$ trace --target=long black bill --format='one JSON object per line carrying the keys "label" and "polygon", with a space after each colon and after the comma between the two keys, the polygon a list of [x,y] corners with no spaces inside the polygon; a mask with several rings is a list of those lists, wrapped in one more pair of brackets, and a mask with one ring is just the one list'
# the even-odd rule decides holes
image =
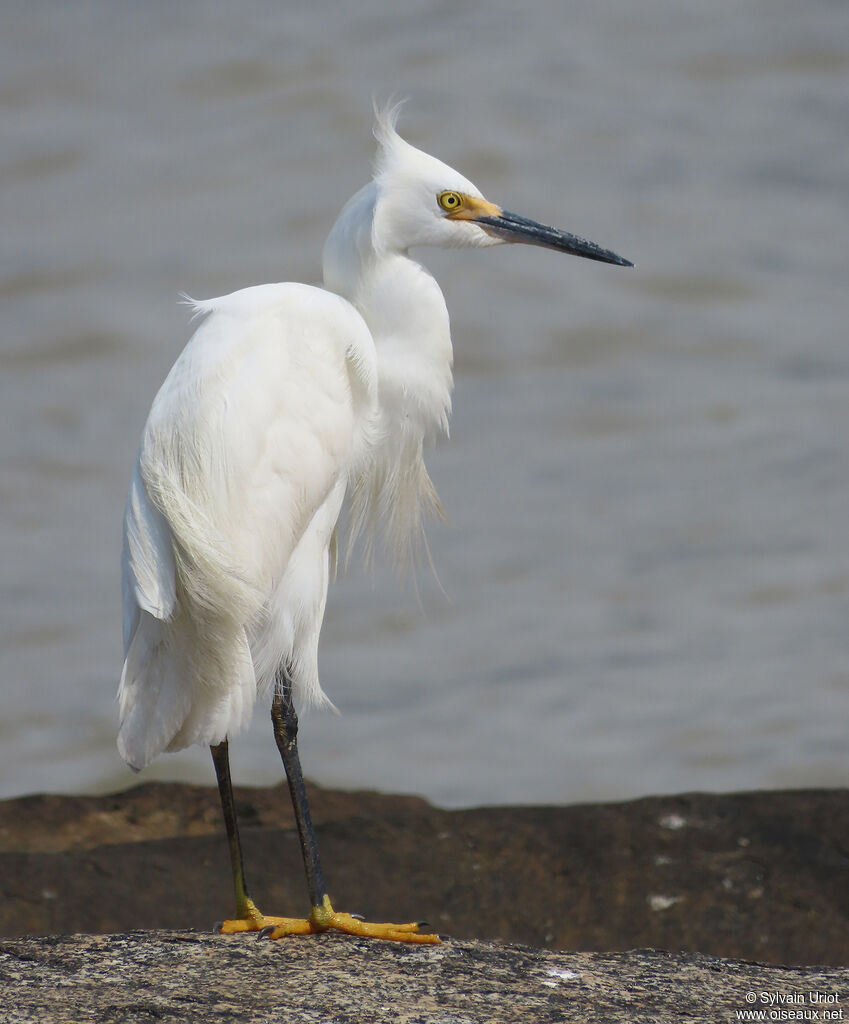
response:
{"label": "long black bill", "polygon": [[476,218],[475,222],[484,227],[489,233],[506,241],[535,245],[548,248],[589,259],[631,268],[634,264],[613,252],[580,237],[534,221],[503,210],[500,216],[485,216]]}

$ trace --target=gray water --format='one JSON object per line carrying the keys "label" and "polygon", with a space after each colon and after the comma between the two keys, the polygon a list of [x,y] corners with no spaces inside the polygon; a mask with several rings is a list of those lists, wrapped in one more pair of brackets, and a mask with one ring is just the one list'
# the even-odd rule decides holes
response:
{"label": "gray water", "polygon": [[[414,143],[455,165],[499,204],[594,239],[637,262],[633,272],[526,248],[420,254],[444,286],[458,361],[452,436],[428,460],[449,517],[428,530],[442,591],[426,569],[402,590],[386,566],[370,576],[356,565],[331,593],[321,652],[322,681],[343,714],[311,713],[301,727],[306,772],[322,783],[421,793],[445,805],[604,799],[673,791],[845,784],[849,775],[849,343],[849,5],[825,0],[544,2],[298,4],[98,3],[5,3],[0,34],[0,452],[0,793],[106,790],[132,782],[114,747],[120,653],[119,550],[124,493],[140,430],[154,393],[190,332],[177,292],[206,297],[267,280],[317,280],[322,241],[340,206],[369,176],[371,96],[409,95],[401,129]],[[262,715],[232,749],[237,781],[261,783],[281,777],[269,725]],[[213,780],[206,750],[160,758],[146,777]]]}

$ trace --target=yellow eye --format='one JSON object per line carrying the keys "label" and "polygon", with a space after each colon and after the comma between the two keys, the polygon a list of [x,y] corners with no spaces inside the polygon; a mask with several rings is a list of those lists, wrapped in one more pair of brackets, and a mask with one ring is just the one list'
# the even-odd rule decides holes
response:
{"label": "yellow eye", "polygon": [[437,195],[437,200],[440,207],[447,212],[451,213],[460,209],[463,205],[464,201],[462,195],[453,191],[445,191]]}

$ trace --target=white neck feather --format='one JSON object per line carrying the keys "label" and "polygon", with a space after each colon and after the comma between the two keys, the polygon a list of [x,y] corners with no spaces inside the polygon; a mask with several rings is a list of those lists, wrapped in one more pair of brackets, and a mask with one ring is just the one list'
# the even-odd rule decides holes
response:
{"label": "white neck feather", "polygon": [[375,341],[378,375],[378,425],[370,462],[349,488],[352,538],[362,532],[370,556],[377,527],[381,527],[391,551],[401,566],[409,564],[421,534],[422,510],[442,511],[423,461],[423,446],[442,432],[447,433],[451,401],[453,359],[448,314],[441,291],[433,277],[404,252],[377,251],[371,225],[377,193],[373,183],[360,191],[344,208],[325,245],[323,261],[325,287],[347,298],[363,316]]}

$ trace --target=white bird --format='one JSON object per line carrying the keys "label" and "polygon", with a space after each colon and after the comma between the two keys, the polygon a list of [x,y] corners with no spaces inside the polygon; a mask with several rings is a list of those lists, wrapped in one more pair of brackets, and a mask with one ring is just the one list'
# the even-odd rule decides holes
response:
{"label": "white bird", "polygon": [[[212,748],[229,842],[236,898],[236,918],[221,925],[221,931],[261,930],[274,937],[336,928],[356,934],[414,942],[439,942],[413,925],[371,924],[333,910],[323,879],[297,752],[297,718],[294,704],[329,703],[318,680],[317,651],[327,592],[336,559],[336,526],[344,502],[349,504],[353,536],[382,531],[401,560],[420,531],[422,510],[439,503],[423,461],[423,445],[447,428],[452,388],[452,348],[445,300],[434,278],[408,255],[412,246],[481,247],[520,241],[627,267],[630,262],[588,241],[503,211],[453,168],[406,143],[395,130],[396,109],[376,115],[377,157],[374,178],[347,203],[331,231],[323,251],[324,289],[297,283],[267,284],[192,305],[201,323],[156,395],[143,433],[127,499],[122,560],[125,658],[119,692],[120,713],[119,752],[138,771],[161,753],[204,743]],[[286,769],[301,840],[312,910],[305,919],[265,917],[247,893],[229,771],[228,738],[248,724],[258,697],[271,692],[274,732]]]}

